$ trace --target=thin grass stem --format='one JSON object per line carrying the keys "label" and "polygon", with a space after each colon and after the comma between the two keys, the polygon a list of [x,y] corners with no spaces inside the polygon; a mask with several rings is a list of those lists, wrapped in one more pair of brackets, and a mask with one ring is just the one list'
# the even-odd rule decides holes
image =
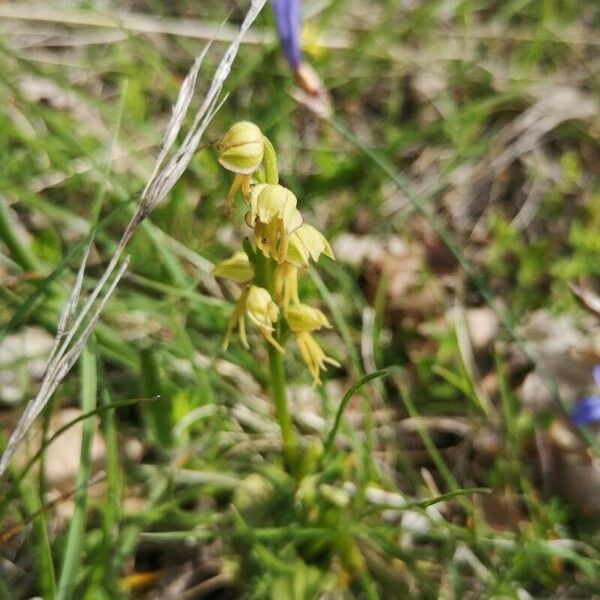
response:
{"label": "thin grass stem", "polygon": [[[76,481],[75,509],[70,522],[66,545],[58,587],[57,600],[67,600],[72,598],[79,570],[84,542],[86,520],[87,486],[91,473],[91,448],[95,425],[95,419],[89,418],[83,422],[82,429],[81,452],[80,464]],[[81,412],[88,412],[94,410],[96,405],[97,387],[96,356],[87,344],[81,354]]]}

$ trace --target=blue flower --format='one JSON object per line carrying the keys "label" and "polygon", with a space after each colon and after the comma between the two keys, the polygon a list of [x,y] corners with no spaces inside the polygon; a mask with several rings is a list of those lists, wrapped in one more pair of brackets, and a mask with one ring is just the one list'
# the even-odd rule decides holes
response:
{"label": "blue flower", "polygon": [[277,30],[282,48],[287,60],[294,71],[298,70],[301,63],[300,40],[300,28],[301,24],[300,11],[300,0],[272,0],[272,7],[275,18]]}
{"label": "blue flower", "polygon": [[[573,423],[578,426],[592,424],[590,423],[600,422],[600,395],[592,395],[584,398],[578,402],[571,412],[570,418]],[[600,365],[596,365],[593,370],[593,376],[596,384],[600,389]]]}

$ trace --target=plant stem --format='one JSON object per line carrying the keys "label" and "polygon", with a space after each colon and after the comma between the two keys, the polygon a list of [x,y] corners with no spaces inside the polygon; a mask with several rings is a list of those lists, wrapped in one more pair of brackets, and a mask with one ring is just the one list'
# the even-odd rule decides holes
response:
{"label": "plant stem", "polygon": [[[292,419],[288,409],[286,395],[286,382],[283,355],[272,345],[268,343],[271,390],[276,413],[276,417],[281,430],[283,450],[287,466],[290,471],[294,470],[296,463],[296,453],[297,449],[295,436]],[[278,331],[274,337],[279,341]]]}
{"label": "plant stem", "polygon": [[[272,344],[267,344],[269,360],[271,391],[277,420],[281,430],[283,451],[288,470],[293,473],[297,463],[296,459],[297,445],[292,419],[288,409],[286,394],[286,381],[283,355]],[[271,259],[267,259],[261,252],[257,252],[254,256],[255,278],[256,284],[266,289],[273,298],[274,295],[275,262]],[[266,184],[278,184],[279,179],[276,153],[270,140],[263,135],[264,149],[263,161]],[[279,323],[273,335],[277,342],[281,344],[281,335]]]}
{"label": "plant stem", "polygon": [[21,497],[21,504],[27,519],[32,519],[32,533],[29,537],[35,557],[35,568],[40,595],[45,599],[52,600],[56,599],[56,580],[51,548],[44,511],[41,500],[34,485],[29,481],[17,481],[15,485]]}
{"label": "plant stem", "polygon": [[[272,399],[275,407],[275,414],[281,430],[283,451],[288,470],[293,473],[296,465],[297,444],[291,416],[288,409],[286,394],[286,381],[283,356],[274,346],[268,343],[269,367]],[[268,290],[272,297],[274,293],[274,271],[275,265],[274,261],[265,257],[261,252],[257,252],[254,257],[255,277],[256,284]],[[275,340],[280,343],[281,338],[279,324],[274,333]]]}
{"label": "plant stem", "polygon": [[[91,449],[95,426],[95,418],[88,418],[83,422],[82,429],[80,463],[76,481],[75,509],[71,518],[59,581],[57,600],[67,600],[74,596],[74,591],[84,550],[84,544],[86,524],[86,509],[88,490],[88,482],[90,478],[92,466]],[[81,355],[81,408],[83,414],[93,411],[96,407],[97,395],[97,382],[96,359],[95,353],[86,345]]]}

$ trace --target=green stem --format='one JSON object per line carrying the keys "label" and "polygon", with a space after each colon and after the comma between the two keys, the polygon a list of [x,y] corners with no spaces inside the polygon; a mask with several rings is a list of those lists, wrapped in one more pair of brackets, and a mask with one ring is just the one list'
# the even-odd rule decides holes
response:
{"label": "green stem", "polygon": [[21,505],[26,515],[32,518],[32,535],[29,536],[35,558],[35,568],[40,594],[44,599],[52,600],[56,599],[56,580],[51,548],[44,511],[41,502],[34,485],[29,481],[15,483],[21,496]]}
{"label": "green stem", "polygon": [[[59,581],[57,600],[67,600],[74,597],[74,591],[79,574],[84,547],[86,524],[86,511],[88,487],[92,467],[91,450],[96,421],[92,418],[88,418],[83,422],[82,429],[80,461],[76,482],[75,509],[71,518]],[[96,359],[95,353],[86,344],[81,356],[81,409],[83,413],[88,413],[96,409],[97,391],[97,382]]]}
{"label": "green stem", "polygon": [[[283,355],[274,347],[268,343],[271,390],[276,413],[276,417],[281,430],[283,450],[287,466],[290,471],[294,470],[296,463],[296,454],[297,450],[295,432],[294,432],[292,419],[288,409],[286,394],[286,382]],[[278,331],[275,337],[279,342]]]}
{"label": "green stem", "polygon": [[[275,414],[281,430],[283,451],[286,464],[289,471],[294,472],[296,465],[297,444],[292,419],[287,405],[286,392],[286,381],[283,356],[274,346],[268,343],[269,367],[272,399],[275,407]],[[274,261],[265,257],[260,251],[254,255],[255,278],[256,285],[263,287],[273,296],[274,292],[274,271],[275,265]],[[280,329],[278,325],[273,335],[277,342],[281,344],[281,334]]]}

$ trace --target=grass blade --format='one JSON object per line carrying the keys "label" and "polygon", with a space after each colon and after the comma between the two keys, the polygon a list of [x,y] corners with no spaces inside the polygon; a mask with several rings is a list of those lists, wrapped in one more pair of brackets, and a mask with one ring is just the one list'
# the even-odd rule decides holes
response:
{"label": "grass blade", "polygon": [[172,442],[171,433],[172,426],[171,409],[171,402],[169,397],[164,395],[159,368],[153,350],[145,347],[141,352],[140,360],[141,368],[141,396],[145,398],[157,398],[154,402],[149,403],[144,415],[147,419],[147,424],[151,438],[163,448],[169,448]]}
{"label": "grass blade", "polygon": [[372,380],[383,376],[387,374],[387,370],[380,370],[366,375],[353,385],[349,389],[344,396],[338,408],[335,416],[334,423],[328,435],[324,444],[324,454],[327,454],[330,450],[336,436],[341,423],[341,419],[344,411],[347,405],[354,394],[367,383]]}
{"label": "grass blade", "polygon": [[32,519],[33,534],[31,538],[32,549],[35,556],[36,574],[41,596],[45,599],[52,600],[56,599],[56,584],[54,567],[44,511],[36,487],[21,481],[18,486],[22,504],[25,514]]}
{"label": "grass blade", "polygon": [[[75,498],[75,509],[70,523],[65,551],[60,575],[57,600],[67,600],[73,596],[84,541],[86,517],[87,489],[87,483],[91,474],[91,448],[95,425],[95,420],[91,418],[84,421],[82,426],[81,459],[76,483],[77,491]],[[95,355],[87,345],[84,349],[81,356],[81,410],[86,413],[95,409],[97,397],[97,376]]]}

